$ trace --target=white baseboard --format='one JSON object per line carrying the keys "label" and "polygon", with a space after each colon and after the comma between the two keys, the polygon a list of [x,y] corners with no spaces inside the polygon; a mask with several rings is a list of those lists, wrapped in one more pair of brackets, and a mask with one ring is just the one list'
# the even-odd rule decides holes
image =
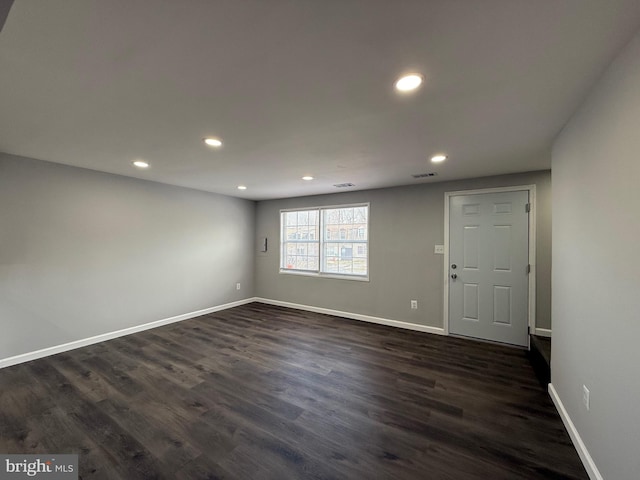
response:
{"label": "white baseboard", "polygon": [[596,466],[594,461],[581,438],[581,437],[564,406],[559,396],[552,383],[549,383],[548,388],[550,396],[558,412],[586,470],[591,480],[603,480],[603,478]]}
{"label": "white baseboard", "polygon": [[242,305],[256,301],[255,297],[220,305],[192,312],[123,329],[51,347],[10,357],[4,359],[0,359],[0,369],[14,365],[45,357],[116,338],[142,331],[177,322]]}
{"label": "white baseboard", "polygon": [[290,308],[324,314],[346,318],[395,327],[441,335],[445,335],[444,329],[436,327],[415,324],[403,321],[382,318],[354,313],[335,310],[318,307],[299,304],[257,297],[255,301],[262,303]]}
{"label": "white baseboard", "polygon": [[539,328],[535,328],[535,335],[545,337],[549,337],[549,339],[552,335],[552,330],[550,329]]}

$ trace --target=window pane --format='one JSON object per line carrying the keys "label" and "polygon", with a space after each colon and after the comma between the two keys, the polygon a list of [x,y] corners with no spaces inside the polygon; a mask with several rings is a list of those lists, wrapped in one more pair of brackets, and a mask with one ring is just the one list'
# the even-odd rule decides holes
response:
{"label": "window pane", "polygon": [[334,256],[330,256],[332,257],[325,257],[325,263],[323,271],[327,272],[328,273],[338,273],[338,266],[339,262],[338,257]]}
{"label": "window pane", "polygon": [[366,259],[358,258],[354,258],[353,261],[353,274],[360,275],[366,275],[367,273],[367,266]]}
{"label": "window pane", "polygon": [[291,269],[295,269],[296,267],[296,256],[294,255],[288,255],[285,263],[285,267],[283,268]]}
{"label": "window pane", "polygon": [[347,274],[352,273],[352,263],[351,259],[345,260],[346,259],[341,259],[339,263],[339,273]]}
{"label": "window pane", "polygon": [[297,228],[288,226],[286,229],[286,238],[289,240],[295,240],[295,239],[297,235]]}
{"label": "window pane", "polygon": [[347,208],[345,209],[341,209],[341,223],[349,225],[352,225],[354,222],[354,208]]}
{"label": "window pane", "polygon": [[325,243],[325,253],[326,257],[337,256],[339,252],[339,244],[335,243]]}
{"label": "window pane", "polygon": [[326,209],[328,210],[324,210],[325,214],[325,225],[336,225],[340,223],[340,214],[338,209]]}

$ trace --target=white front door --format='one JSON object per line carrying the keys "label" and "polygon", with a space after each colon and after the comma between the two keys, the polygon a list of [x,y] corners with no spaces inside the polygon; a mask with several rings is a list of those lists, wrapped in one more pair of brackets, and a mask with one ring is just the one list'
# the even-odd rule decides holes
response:
{"label": "white front door", "polygon": [[450,196],[449,203],[449,332],[454,334],[522,346],[528,346],[528,256],[529,226],[528,215],[529,191],[504,192]]}

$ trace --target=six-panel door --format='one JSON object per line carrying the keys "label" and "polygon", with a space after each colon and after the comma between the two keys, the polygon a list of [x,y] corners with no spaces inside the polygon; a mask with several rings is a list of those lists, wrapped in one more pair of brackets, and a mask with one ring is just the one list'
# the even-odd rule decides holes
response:
{"label": "six-panel door", "polygon": [[450,197],[449,214],[449,331],[454,334],[523,346],[528,346],[528,215],[527,211],[528,191],[505,192],[454,196]]}

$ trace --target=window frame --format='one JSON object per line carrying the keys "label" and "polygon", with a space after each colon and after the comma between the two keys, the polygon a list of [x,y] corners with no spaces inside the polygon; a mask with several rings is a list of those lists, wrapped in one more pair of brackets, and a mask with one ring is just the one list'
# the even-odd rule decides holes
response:
{"label": "window frame", "polygon": [[[282,274],[347,280],[364,281],[368,282],[370,279],[370,247],[371,243],[370,234],[370,221],[371,211],[370,202],[363,202],[361,203],[356,203],[333,205],[314,206],[282,209],[279,210],[279,226],[280,234],[279,261],[279,273]],[[361,275],[350,273],[322,272],[325,259],[325,243],[341,243],[342,239],[338,238],[334,239],[329,239],[325,238],[327,229],[324,219],[324,210],[340,209],[345,208],[355,208],[358,207],[367,207],[366,230],[366,240],[356,243],[361,243],[366,244],[366,259],[367,271],[366,275]],[[318,211],[318,237],[317,241],[318,249],[318,270],[299,270],[283,268],[283,261],[286,257],[285,249],[287,244],[284,233],[283,214],[290,212],[299,212],[302,211]]]}

